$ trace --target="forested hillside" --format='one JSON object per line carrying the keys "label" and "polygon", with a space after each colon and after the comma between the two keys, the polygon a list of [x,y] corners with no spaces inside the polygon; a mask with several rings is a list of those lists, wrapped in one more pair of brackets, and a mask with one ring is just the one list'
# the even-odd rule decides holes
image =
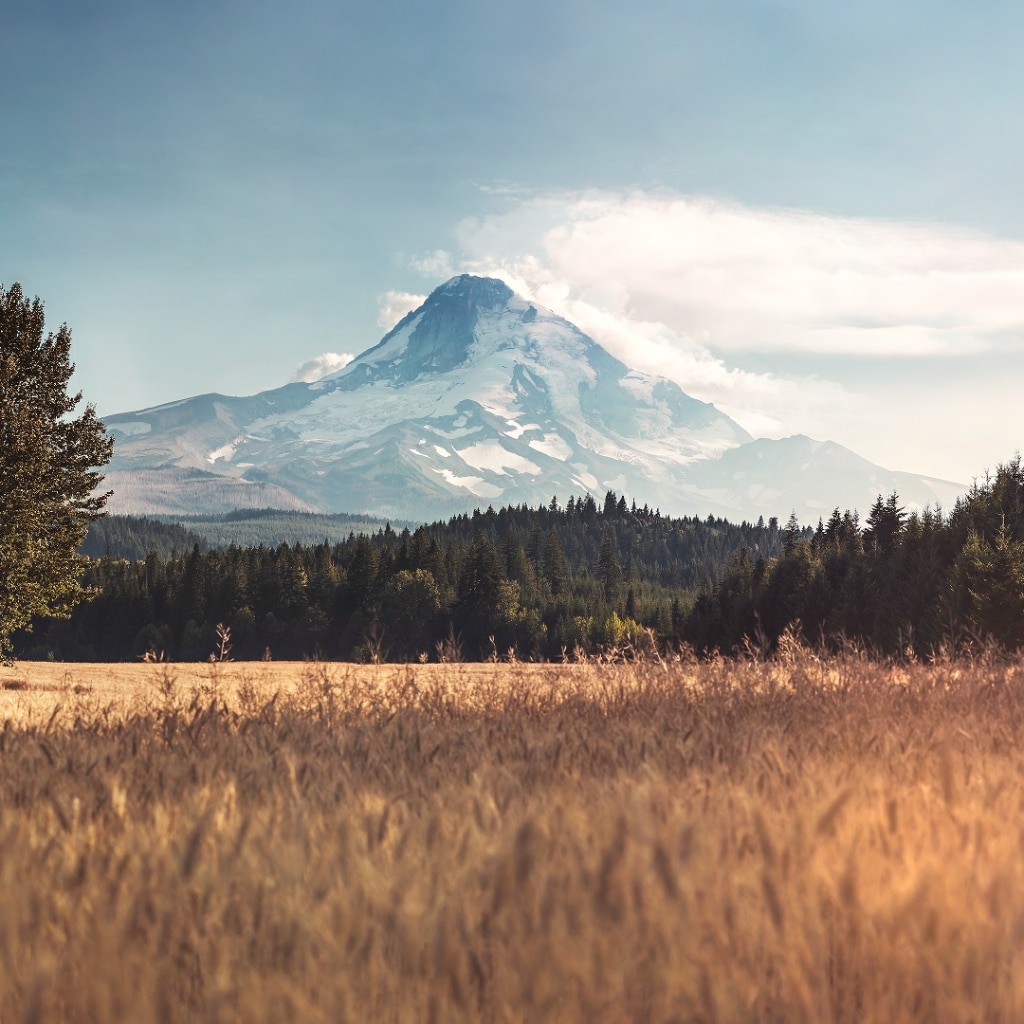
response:
{"label": "forested hillside", "polygon": [[769,653],[787,628],[831,649],[851,641],[881,655],[928,655],[943,646],[972,647],[993,641],[1010,650],[1024,645],[1024,468],[1018,456],[972,488],[947,516],[938,510],[907,514],[896,494],[878,498],[862,524],[856,512],[836,510],[814,530],[770,520],[769,525],[668,517],[609,493],[601,507],[590,497],[533,509],[524,506],[482,511],[398,533],[389,526],[336,543],[205,549],[198,543],[171,556],[157,549],[142,559],[104,557],[92,562],[85,581],[98,592],[67,621],[44,620],[14,639],[20,656],[73,660],[137,658],[150,651],[175,659],[206,659],[214,649],[216,625],[229,627],[237,658],[485,658],[555,659],[655,641],[666,648],[686,643],[702,653],[751,645]]}
{"label": "forested hillside", "polygon": [[312,545],[327,541],[335,543],[346,539],[350,533],[373,533],[385,527],[385,521],[359,515],[340,513],[328,514],[276,509],[240,509],[220,515],[152,518],[129,515],[110,515],[92,523],[79,553],[95,558],[108,554],[115,558],[142,559],[152,552],[167,560],[172,554],[190,551],[197,542],[202,549],[231,546],[277,546],[282,543]]}
{"label": "forested hillside", "polygon": [[301,657],[416,659],[421,656],[479,658],[513,649],[519,658],[552,658],[644,637],[647,626],[667,643],[681,639],[692,598],[705,580],[718,578],[741,549],[759,565],[780,551],[783,535],[776,522],[734,525],[719,519],[669,518],[647,507],[638,508],[610,491],[601,507],[590,496],[532,509],[524,506],[482,511],[400,533],[388,526],[371,535],[351,533],[344,542],[203,550],[199,544],[172,557],[152,552],[144,560],[104,557],[92,563],[85,582],[99,591],[95,599],[78,607],[69,621],[38,621],[34,632],[14,638],[21,657],[55,657],[65,660],[130,659],[154,650],[174,659],[204,659],[213,651],[217,623],[230,627],[236,658]]}
{"label": "forested hillside", "polygon": [[835,511],[808,539],[786,530],[781,554],[764,567],[740,552],[718,585],[705,585],[688,620],[684,636],[699,649],[730,650],[750,637],[770,650],[784,629],[797,626],[808,640],[834,647],[850,640],[878,653],[929,655],[944,645],[962,648],[994,642],[1009,650],[1024,646],[1024,469],[1019,455],[970,489],[947,517],[937,511],[907,515],[895,494],[876,500],[862,528],[855,513]]}
{"label": "forested hillside", "polygon": [[96,560],[108,555],[113,558],[134,560],[143,559],[150,553],[155,553],[159,558],[170,559],[174,553],[190,551],[197,545],[204,551],[209,547],[205,537],[180,524],[164,522],[146,517],[123,515],[111,515],[92,521],[85,539],[78,552]]}

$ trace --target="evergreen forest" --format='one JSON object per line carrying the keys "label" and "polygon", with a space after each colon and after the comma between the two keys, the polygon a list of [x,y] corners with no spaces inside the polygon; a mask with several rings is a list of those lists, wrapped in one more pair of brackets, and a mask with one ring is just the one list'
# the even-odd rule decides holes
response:
{"label": "evergreen forest", "polygon": [[18,657],[66,660],[130,660],[150,653],[176,660],[205,660],[215,650],[217,625],[230,629],[233,658],[428,659],[465,658],[559,659],[632,643],[650,643],[651,632],[664,644],[681,641],[693,602],[704,581],[718,579],[742,551],[763,565],[782,550],[783,533],[777,522],[735,525],[716,518],[670,518],[609,492],[600,506],[591,495],[537,507],[493,508],[398,532],[389,525],[336,542],[216,547],[180,527],[132,517],[110,517],[90,543],[105,553],[89,560],[84,581],[95,593],[65,620],[37,620],[32,631],[13,637]]}
{"label": "evergreen forest", "polygon": [[[85,582],[95,593],[66,620],[43,619],[14,637],[18,657],[66,660],[125,660],[161,655],[173,660],[206,660],[217,649],[217,627],[227,627],[236,659],[475,660],[486,658],[552,660],[639,649],[691,647],[701,655],[752,648],[769,654],[787,629],[829,649],[852,643],[881,656],[928,656],[939,650],[995,643],[1010,650],[1024,645],[1024,466],[1019,456],[976,483],[948,514],[939,509],[907,513],[896,494],[878,497],[862,522],[856,510],[835,510],[811,530],[795,520],[733,524],[717,518],[672,518],[608,492],[601,506],[590,495],[546,506],[493,508],[398,532],[389,525],[336,542],[214,547],[182,528],[111,516],[103,556],[89,559]],[[152,540],[147,556],[138,558],[138,544]],[[121,541],[137,555],[119,555]]]}

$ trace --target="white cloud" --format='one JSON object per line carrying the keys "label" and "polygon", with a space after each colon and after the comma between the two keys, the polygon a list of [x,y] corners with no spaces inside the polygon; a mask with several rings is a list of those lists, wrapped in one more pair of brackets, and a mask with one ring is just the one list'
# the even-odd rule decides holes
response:
{"label": "white cloud", "polygon": [[383,330],[389,330],[403,318],[406,314],[415,309],[425,301],[426,296],[401,291],[389,290],[379,297],[379,307],[377,323]]}
{"label": "white cloud", "polygon": [[466,271],[500,277],[520,294],[548,306],[575,323],[629,365],[674,379],[692,396],[715,404],[757,436],[782,436],[798,431],[827,435],[837,411],[854,412],[863,403],[834,382],[751,372],[730,366],[712,350],[709,330],[691,330],[686,305],[680,306],[671,268],[680,266],[686,247],[696,251],[692,239],[680,248],[669,243],[676,233],[663,224],[671,208],[700,202],[643,194],[620,195],[601,193],[582,195],[561,193],[523,198],[505,214],[462,221],[457,228],[461,256],[440,250],[412,263],[414,268],[435,279]]}
{"label": "white cloud", "polygon": [[679,335],[719,352],[794,352],[888,356],[963,354],[1024,341],[1024,243],[937,225],[833,217],[788,210],[763,210],[712,200],[663,193],[551,193],[526,199],[503,214],[461,222],[458,229],[464,266],[505,277],[554,307],[582,303],[626,319],[662,323]]}
{"label": "white cloud", "polygon": [[584,299],[556,298],[547,288],[544,297],[532,296],[561,313],[630,366],[675,380],[690,395],[715,404],[756,436],[784,436],[797,432],[825,435],[831,430],[831,420],[837,413],[852,414],[862,405],[861,400],[831,381],[752,372],[727,365],[725,361],[692,339],[681,336],[661,322],[636,320],[622,313],[601,308]]}
{"label": "white cloud", "polygon": [[[662,192],[526,192],[509,190],[495,195],[505,212],[459,222],[453,252],[439,250],[411,264],[434,282],[464,271],[500,277],[519,293],[573,320],[627,364],[672,378],[689,394],[715,404],[759,437],[802,433],[838,441],[881,465],[962,481],[1020,448],[1018,404],[1004,394],[1024,372],[1024,242],[938,224],[834,217],[794,210],[753,208],[734,203]],[[776,372],[762,372],[772,356],[778,360]]]}
{"label": "white cloud", "polygon": [[410,262],[411,267],[427,277],[447,280],[457,273],[452,254],[445,250],[439,249],[423,256],[414,258]]}
{"label": "white cloud", "polygon": [[324,353],[299,365],[296,369],[292,378],[292,382],[299,382],[312,383],[343,368],[354,359],[354,355],[346,353],[342,354],[334,353]]}

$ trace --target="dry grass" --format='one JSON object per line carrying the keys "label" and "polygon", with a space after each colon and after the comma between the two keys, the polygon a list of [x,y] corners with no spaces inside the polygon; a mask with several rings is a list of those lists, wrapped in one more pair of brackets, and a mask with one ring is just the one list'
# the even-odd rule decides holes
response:
{"label": "dry grass", "polygon": [[826,662],[800,653],[777,662],[603,666],[102,666],[18,665],[0,675],[0,719],[0,1024],[27,1021],[523,1021],[1017,1022],[1024,1017],[1024,664],[996,662],[880,668],[854,656]]}

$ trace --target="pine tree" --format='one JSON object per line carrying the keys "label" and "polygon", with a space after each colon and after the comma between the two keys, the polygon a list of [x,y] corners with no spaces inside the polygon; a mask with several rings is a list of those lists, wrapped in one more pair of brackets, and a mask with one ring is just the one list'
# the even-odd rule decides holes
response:
{"label": "pine tree", "polygon": [[551,593],[556,596],[564,593],[568,586],[569,578],[569,572],[563,548],[558,534],[552,529],[548,534],[544,556],[544,575],[548,583]]}
{"label": "pine tree", "polygon": [[783,551],[785,555],[789,555],[793,554],[800,539],[800,528],[799,523],[794,510],[791,514],[784,532]]}
{"label": "pine tree", "polygon": [[906,516],[904,508],[898,505],[898,495],[894,491],[885,502],[880,494],[871,509],[867,520],[865,534],[865,543],[873,550],[886,555],[891,553],[897,545]]}
{"label": "pine tree", "polygon": [[370,541],[365,535],[360,535],[354,543],[351,560],[347,568],[349,599],[351,607],[366,611],[370,609],[374,601],[378,574],[378,558],[377,553]]}
{"label": "pine tree", "polygon": [[453,616],[456,630],[461,633],[465,642],[473,653],[478,655],[485,652],[489,636],[494,633],[501,598],[502,562],[498,551],[482,532],[478,532],[467,553],[458,582],[457,598],[453,610]]}
{"label": "pine tree", "polygon": [[598,573],[603,587],[605,598],[608,602],[613,602],[622,577],[621,568],[617,558],[614,532],[610,526],[606,525],[604,531],[598,566]]}
{"label": "pine tree", "polygon": [[539,521],[535,521],[531,530],[526,549],[526,556],[538,572],[541,567],[542,558],[543,536],[541,526]]}
{"label": "pine tree", "polygon": [[16,629],[30,625],[34,615],[68,617],[73,605],[88,595],[79,582],[87,560],[76,554],[91,521],[100,517],[108,495],[93,494],[103,478],[95,469],[109,462],[113,444],[90,404],[76,418],[72,414],[81,399],[81,393],[69,394],[66,388],[75,367],[70,361],[71,332],[65,323],[55,333],[44,334],[44,313],[40,299],[26,300],[16,283],[6,292],[0,285],[0,658],[10,652],[9,635]]}
{"label": "pine tree", "polygon": [[1007,527],[1002,524],[992,544],[973,532],[957,559],[953,573],[953,592],[961,601],[960,612],[977,636],[993,638],[1008,649],[1019,649],[1024,643],[1024,543],[1013,540]]}

